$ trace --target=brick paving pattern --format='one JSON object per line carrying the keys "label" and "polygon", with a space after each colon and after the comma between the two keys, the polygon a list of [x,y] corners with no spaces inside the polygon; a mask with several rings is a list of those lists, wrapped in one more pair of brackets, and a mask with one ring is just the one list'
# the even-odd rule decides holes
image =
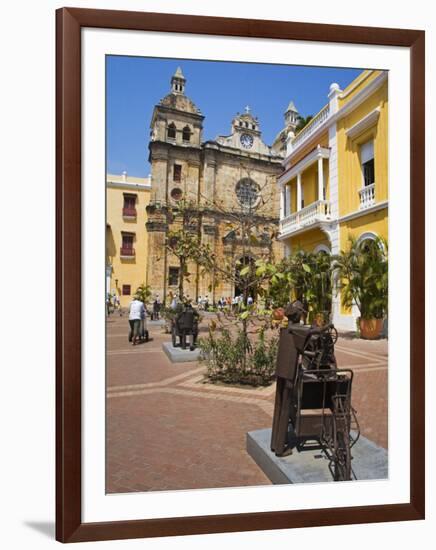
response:
{"label": "brick paving pattern", "polygon": [[[171,363],[161,348],[162,342],[170,340],[161,327],[149,323],[151,341],[134,347],[127,341],[128,325],[127,318],[111,315],[107,323],[107,493],[142,491],[269,485],[269,480],[245,451],[246,432],[271,426],[272,419],[275,385],[265,388],[239,388],[205,384],[203,378],[204,368],[197,363]],[[371,342],[340,337],[336,345],[336,354],[339,368],[352,368],[354,372],[353,405],[357,411],[362,434],[385,448],[388,444],[387,407],[387,340]]]}

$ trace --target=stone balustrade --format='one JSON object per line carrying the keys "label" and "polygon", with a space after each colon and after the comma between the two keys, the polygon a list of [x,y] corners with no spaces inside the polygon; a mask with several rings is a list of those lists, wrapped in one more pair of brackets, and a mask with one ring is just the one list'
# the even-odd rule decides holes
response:
{"label": "stone balustrade", "polygon": [[280,225],[280,233],[288,235],[302,228],[306,228],[319,222],[331,220],[331,210],[330,201],[323,200],[319,200],[298,211],[290,214],[281,220]]}
{"label": "stone balustrade", "polygon": [[375,183],[367,186],[359,190],[360,204],[359,209],[365,209],[370,207],[375,204]]}
{"label": "stone balustrade", "polygon": [[304,141],[308,139],[315,131],[320,125],[324,123],[329,116],[330,112],[330,107],[328,103],[302,130],[298,133],[292,141],[292,149],[294,149],[300,145]]}

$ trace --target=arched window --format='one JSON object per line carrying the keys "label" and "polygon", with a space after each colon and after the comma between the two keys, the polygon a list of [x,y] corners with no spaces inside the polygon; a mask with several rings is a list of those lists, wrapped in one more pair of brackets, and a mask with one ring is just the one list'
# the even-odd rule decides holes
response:
{"label": "arched window", "polygon": [[183,141],[185,141],[189,142],[190,140],[191,135],[191,131],[188,125],[183,128],[182,137]]}
{"label": "arched window", "polygon": [[[387,256],[387,250],[383,241],[376,233],[372,232],[363,232],[357,240],[357,243],[361,251],[362,252],[371,253],[372,249],[377,253],[382,252],[383,255]],[[376,245],[376,249],[372,248]]]}
{"label": "arched window", "polygon": [[176,137],[176,127],[174,123],[170,123],[167,129],[167,137],[173,139],[177,138]]}
{"label": "arched window", "polygon": [[258,200],[259,196],[259,187],[252,179],[248,178],[243,178],[236,184],[235,191],[239,201],[242,206],[249,208],[253,208],[256,204]]}
{"label": "arched window", "polygon": [[376,233],[370,232],[365,232],[360,235],[360,236],[357,241],[357,243],[362,251],[367,251],[370,247],[372,242],[376,241],[377,237]]}
{"label": "arched window", "polygon": [[330,255],[331,252],[328,246],[324,244],[320,244],[316,246],[313,252],[316,254],[320,253],[324,253]]}

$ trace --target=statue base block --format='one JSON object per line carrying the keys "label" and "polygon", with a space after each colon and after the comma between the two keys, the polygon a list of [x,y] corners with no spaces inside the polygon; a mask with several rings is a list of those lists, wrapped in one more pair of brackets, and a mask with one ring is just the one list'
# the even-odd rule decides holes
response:
{"label": "statue base block", "polygon": [[[294,447],[293,454],[285,457],[277,457],[270,449],[271,429],[262,429],[247,433],[246,442],[247,452],[270,480],[274,484],[314,483],[325,482],[332,482],[333,478],[328,467],[329,462],[324,453],[320,448],[299,451]],[[352,468],[357,480],[379,480],[388,478],[388,454],[386,450],[361,435],[351,451],[352,457]]]}
{"label": "statue base block", "polygon": [[147,325],[149,325],[153,327],[156,327],[165,326],[165,322],[166,323],[164,319],[154,320],[150,320],[148,317],[147,321]]}
{"label": "statue base block", "polygon": [[197,348],[191,352],[188,346],[184,351],[181,347],[173,347],[171,342],[165,342],[161,345],[163,350],[171,362],[175,363],[184,362],[194,362],[199,360],[200,356],[200,350]]}

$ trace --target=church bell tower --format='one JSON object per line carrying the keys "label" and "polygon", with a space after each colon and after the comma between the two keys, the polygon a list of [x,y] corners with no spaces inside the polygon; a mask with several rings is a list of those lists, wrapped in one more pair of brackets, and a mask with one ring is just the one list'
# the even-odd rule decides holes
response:
{"label": "church bell tower", "polygon": [[202,148],[201,149],[203,122],[204,117],[194,103],[186,94],[186,80],[180,67],[178,67],[170,80],[170,91],[154,108],[150,126],[151,134],[149,145],[149,161],[151,165],[151,178],[152,194],[150,203],[147,207],[148,256],[149,260],[147,268],[147,282],[164,300],[170,291],[174,293],[177,289],[175,282],[181,274],[177,274],[178,262],[167,252],[165,244],[170,225],[168,213],[177,207],[183,197],[189,200],[198,199]]}

